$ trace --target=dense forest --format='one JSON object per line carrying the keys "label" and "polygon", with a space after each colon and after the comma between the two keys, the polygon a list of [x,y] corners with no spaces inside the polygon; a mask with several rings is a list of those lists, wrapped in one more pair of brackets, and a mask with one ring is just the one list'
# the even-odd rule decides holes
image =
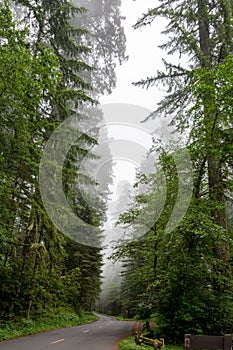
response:
{"label": "dense forest", "polygon": [[[233,80],[233,2],[229,0],[218,1],[200,0],[191,1],[181,0],[160,0],[158,6],[144,13],[134,26],[135,30],[150,25],[153,31],[153,21],[163,17],[166,21],[164,32],[164,44],[160,47],[166,52],[168,59],[164,61],[164,71],[158,71],[157,75],[141,79],[133,84],[147,89],[156,84],[161,84],[168,91],[156,109],[148,118],[160,118],[164,116],[169,119],[177,137],[172,140],[155,140],[151,151],[159,155],[159,163],[152,174],[146,176],[140,171],[134,187],[134,195],[128,208],[119,218],[118,224],[125,228],[127,238],[116,245],[112,258],[122,261],[124,265],[122,284],[117,289],[113,282],[108,291],[109,299],[105,296],[105,310],[131,317],[136,315],[142,319],[153,319],[157,325],[156,334],[163,337],[168,341],[182,342],[184,333],[201,334],[218,334],[231,333],[233,329],[233,286],[232,269],[233,253],[232,238],[232,181],[233,119],[232,114]],[[179,193],[179,188],[190,185],[193,180],[193,190],[188,209],[181,223],[170,225],[170,216],[180,211],[185,204],[185,196]],[[161,187],[161,173],[166,179],[166,203],[155,224],[150,224],[156,203],[162,200]],[[192,162],[192,172],[188,171],[186,150],[189,154]],[[139,239],[134,239],[140,231],[145,232],[145,226],[148,226],[147,233]],[[177,169],[177,159],[183,164],[183,168]],[[181,199],[177,209],[178,193]]]}
{"label": "dense forest", "polygon": [[[59,312],[61,307],[77,313],[93,310],[101,290],[102,252],[102,229],[108,202],[108,186],[112,181],[110,167],[101,190],[85,201],[81,184],[95,186],[95,180],[79,167],[84,157],[96,159],[98,155],[91,151],[99,140],[99,125],[103,117],[100,110],[93,111],[101,94],[110,93],[116,85],[116,62],[122,63],[126,58],[125,38],[120,11],[121,0],[72,0],[2,0],[0,4],[0,273],[0,323],[22,319],[36,319],[39,315]],[[127,238],[116,243],[111,259],[121,262],[123,269],[121,282],[113,278],[99,304],[100,311],[116,315],[154,320],[156,327],[156,336],[177,343],[182,342],[184,333],[220,335],[233,332],[233,209],[232,205],[233,181],[233,157],[233,0],[157,0],[158,6],[147,11],[134,25],[135,31],[149,25],[153,32],[153,22],[160,18],[166,19],[163,49],[170,60],[164,60],[164,71],[158,71],[156,75],[132,83],[136,86],[148,89],[157,84],[166,89],[165,96],[147,119],[166,117],[172,126],[175,137],[169,140],[155,140],[150,153],[156,153],[158,160],[152,173],[145,174],[142,167],[138,173],[133,195],[126,211],[119,216],[117,224],[124,230]],[[41,196],[40,169],[41,159],[47,143],[54,131],[72,116],[79,127],[77,138],[70,148],[62,168],[62,184],[68,203],[81,222],[96,228],[96,242],[87,245],[55,226],[47,212]],[[164,190],[161,178],[166,182],[166,198],[164,207],[155,215],[154,211],[163,200]],[[57,189],[44,179],[43,189],[51,196]],[[181,189],[192,189],[188,205]],[[53,139],[50,149],[56,152],[60,140]],[[183,221],[175,222],[180,212],[184,213]],[[86,230],[80,225],[77,235]],[[107,147],[103,152],[103,157],[110,152]],[[62,206],[57,211],[63,217]],[[193,166],[190,172],[189,160]],[[139,232],[147,232],[140,237]]]}
{"label": "dense forest", "polygon": [[[99,229],[99,244],[91,247],[83,244],[57,229],[47,214],[40,194],[39,175],[41,158],[47,142],[55,129],[71,116],[82,121],[84,117],[80,111],[93,108],[96,104],[100,93],[109,93],[116,85],[115,63],[125,60],[125,37],[121,26],[120,1],[97,1],[102,10],[95,14],[91,12],[89,1],[72,2],[64,0],[42,1],[25,0],[13,1],[0,1],[0,192],[1,198],[0,213],[0,318],[2,322],[21,318],[32,319],[41,314],[54,313],[62,307],[72,310],[79,313],[83,310],[92,310],[100,291],[102,260],[100,227],[105,219],[106,193],[94,199],[98,202],[98,210],[84,201],[77,180],[92,183],[93,179],[80,173],[79,162],[84,156],[95,157],[89,151],[98,141],[98,124],[102,118],[101,113],[89,113],[86,122],[96,130],[89,134],[80,128],[77,139],[68,152],[62,171],[63,187],[71,208],[82,221]],[[45,189],[51,193],[54,189],[48,180]],[[108,44],[117,37],[114,48]],[[56,150],[56,139],[52,146]]]}

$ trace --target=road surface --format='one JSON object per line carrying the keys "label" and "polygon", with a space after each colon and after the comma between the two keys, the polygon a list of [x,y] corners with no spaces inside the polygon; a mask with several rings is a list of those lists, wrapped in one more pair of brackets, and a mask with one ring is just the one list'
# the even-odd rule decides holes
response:
{"label": "road surface", "polygon": [[114,350],[118,349],[117,344],[120,339],[132,332],[134,322],[124,321],[119,321],[107,316],[99,315],[99,320],[92,323],[70,328],[63,328],[39,334],[19,338],[12,340],[0,342],[0,350]]}

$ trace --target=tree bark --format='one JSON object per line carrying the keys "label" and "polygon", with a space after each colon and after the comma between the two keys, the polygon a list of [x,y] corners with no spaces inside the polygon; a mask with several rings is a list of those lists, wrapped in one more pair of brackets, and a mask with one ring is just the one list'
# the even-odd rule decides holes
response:
{"label": "tree bark", "polygon": [[[224,186],[223,183],[221,153],[217,146],[219,142],[218,131],[218,115],[215,104],[214,97],[207,93],[203,96],[204,106],[204,122],[206,137],[206,155],[208,171],[208,178],[209,194],[212,205],[212,214],[215,224],[219,225],[224,231],[227,237],[228,230],[227,229],[227,224],[225,206]],[[201,49],[203,55],[200,63],[203,68],[211,69],[212,64],[209,27],[208,8],[206,0],[198,0],[198,14],[199,36],[200,49]],[[221,240],[216,245],[214,242],[214,253],[217,258],[229,264],[230,255],[229,252],[229,243],[225,240]],[[210,73],[209,80],[204,82],[204,83],[210,86],[214,84]]]}

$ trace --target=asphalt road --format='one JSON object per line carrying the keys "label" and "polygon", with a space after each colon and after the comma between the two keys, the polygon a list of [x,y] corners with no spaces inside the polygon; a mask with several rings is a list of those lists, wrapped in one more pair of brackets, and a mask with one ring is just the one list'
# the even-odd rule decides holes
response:
{"label": "asphalt road", "polygon": [[43,333],[19,338],[12,340],[0,342],[0,350],[114,350],[118,349],[117,344],[120,339],[132,332],[134,322],[123,321],[119,321],[107,316],[99,315],[99,320],[88,324],[70,328],[64,328]]}

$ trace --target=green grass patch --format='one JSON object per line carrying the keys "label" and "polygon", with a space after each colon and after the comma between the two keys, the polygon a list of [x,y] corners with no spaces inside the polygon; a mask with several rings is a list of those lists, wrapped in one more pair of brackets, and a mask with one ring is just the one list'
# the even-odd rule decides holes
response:
{"label": "green grass patch", "polygon": [[125,321],[135,321],[136,323],[136,318],[128,318],[122,315],[115,316],[109,315],[107,315],[114,318],[118,320]]}
{"label": "green grass patch", "polygon": [[[153,349],[153,347],[148,345],[140,344],[142,345],[136,345],[134,338],[135,337],[130,337],[125,339],[118,344],[121,350],[149,350]],[[166,350],[183,350],[183,346],[169,345],[167,345],[165,344],[164,348],[161,349]]]}
{"label": "green grass patch", "polygon": [[98,319],[98,317],[92,313],[83,312],[79,315],[74,312],[69,310],[64,310],[62,309],[55,313],[50,312],[49,314],[38,315],[35,319],[22,319],[7,321],[0,320],[0,340],[5,340],[19,337],[38,333],[54,329],[61,328],[76,326],[94,321]]}

